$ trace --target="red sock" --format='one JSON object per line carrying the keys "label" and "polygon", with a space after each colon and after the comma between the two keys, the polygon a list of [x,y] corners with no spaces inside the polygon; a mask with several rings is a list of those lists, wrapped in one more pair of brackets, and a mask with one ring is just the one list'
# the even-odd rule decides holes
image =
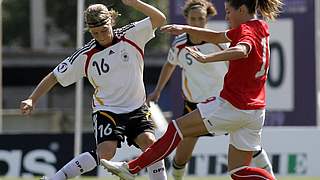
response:
{"label": "red sock", "polygon": [[181,138],[178,133],[173,123],[174,122],[170,122],[167,129],[166,133],[137,158],[129,162],[128,165],[129,169],[131,173],[137,173],[142,169],[150,165],[163,159],[171,153],[177,146],[181,140]]}
{"label": "red sock", "polygon": [[232,179],[235,180],[275,180],[275,179],[270,173],[263,169],[254,167],[246,167],[237,171],[232,174],[231,175]]}

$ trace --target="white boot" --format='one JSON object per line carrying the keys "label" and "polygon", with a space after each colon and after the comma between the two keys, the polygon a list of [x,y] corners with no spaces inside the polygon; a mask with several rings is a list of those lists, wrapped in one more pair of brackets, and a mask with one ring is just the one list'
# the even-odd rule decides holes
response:
{"label": "white boot", "polygon": [[135,179],[135,175],[130,172],[128,166],[126,162],[114,162],[103,159],[101,159],[100,162],[103,167],[113,174],[121,178],[119,179],[128,180],[133,180]]}

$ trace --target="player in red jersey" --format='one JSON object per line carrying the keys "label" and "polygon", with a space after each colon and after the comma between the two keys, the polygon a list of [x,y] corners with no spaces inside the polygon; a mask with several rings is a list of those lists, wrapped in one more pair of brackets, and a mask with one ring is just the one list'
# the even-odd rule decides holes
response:
{"label": "player in red jersey", "polygon": [[128,163],[120,162],[113,162],[101,160],[102,164],[110,171],[125,179],[134,179],[133,174],[138,172],[143,168],[160,160],[170,154],[184,137],[193,137],[209,133],[217,133],[226,131],[230,133],[230,137],[228,157],[228,169],[232,179],[241,180],[275,179],[271,174],[260,168],[249,167],[252,157],[253,152],[260,149],[261,134],[265,116],[265,86],[269,64],[269,32],[267,23],[265,21],[256,19],[256,13],[260,13],[265,19],[274,19],[280,11],[282,4],[281,0],[226,0],[225,5],[226,17],[231,29],[224,32],[217,32],[212,30],[182,25],[168,25],[163,27],[162,30],[177,35],[183,33],[187,33],[195,36],[204,41],[212,43],[222,43],[231,42],[230,47],[222,51],[206,55],[203,54],[192,47],[188,48],[192,56],[199,61],[204,63],[220,61],[229,61],[229,68],[224,80],[224,85],[219,97],[214,98],[210,101],[198,104],[198,108],[190,113],[170,123],[166,132],[158,141],[148,148],[142,155]]}
{"label": "player in red jersey", "polygon": [[[167,62],[163,65],[156,88],[148,95],[147,102],[152,101],[157,102],[160,97],[161,93],[176,67],[182,68],[182,78],[181,87],[184,99],[184,105],[183,114],[186,114],[196,109],[198,103],[203,102],[214,96],[218,96],[223,86],[223,80],[228,68],[228,62],[226,61],[207,63],[203,63],[199,62],[190,56],[190,52],[186,50],[186,47],[191,46],[195,47],[204,54],[208,54],[220,51],[226,48],[228,43],[217,44],[204,42],[196,37],[191,36],[184,32],[183,34],[176,36],[168,53]],[[202,28],[206,28],[209,20],[210,16],[215,16],[217,12],[214,5],[209,0],[186,0],[183,9],[183,14],[185,17],[188,25]],[[176,149],[174,157],[172,161],[172,175],[175,180],[182,180],[186,169],[186,165],[191,157],[192,153],[197,141],[198,137],[189,137],[182,140]],[[261,149],[254,152],[252,161],[255,166],[265,169],[273,175],[272,166],[265,150]],[[215,136],[209,133],[209,134],[203,136]]]}

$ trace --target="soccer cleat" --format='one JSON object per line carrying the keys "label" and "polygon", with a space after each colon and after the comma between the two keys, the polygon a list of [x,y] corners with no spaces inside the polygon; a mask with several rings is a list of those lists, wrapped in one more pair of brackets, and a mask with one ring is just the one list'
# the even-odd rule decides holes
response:
{"label": "soccer cleat", "polygon": [[113,174],[119,177],[123,180],[134,180],[135,178],[134,174],[131,173],[128,168],[127,163],[123,162],[114,162],[103,159],[101,159],[100,162],[103,167]]}
{"label": "soccer cleat", "polygon": [[45,176],[43,176],[39,179],[42,180],[49,180],[49,178]]}

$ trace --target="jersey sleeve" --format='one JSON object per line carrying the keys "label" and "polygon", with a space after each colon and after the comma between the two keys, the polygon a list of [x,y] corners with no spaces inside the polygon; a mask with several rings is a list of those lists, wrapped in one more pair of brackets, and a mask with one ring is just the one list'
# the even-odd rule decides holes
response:
{"label": "jersey sleeve", "polygon": [[129,30],[126,34],[125,36],[129,39],[136,43],[143,51],[144,48],[146,43],[154,37],[155,37],[155,31],[152,27],[152,24],[150,18],[145,18],[145,19],[133,23],[134,25],[134,27]]}
{"label": "jersey sleeve", "polygon": [[249,52],[255,45],[254,42],[255,42],[253,37],[254,37],[253,33],[248,26],[244,25],[240,25],[238,28],[232,29],[226,32],[226,36],[234,45],[241,44],[247,44],[250,48]]}
{"label": "jersey sleeve", "polygon": [[178,64],[177,51],[175,47],[171,47],[169,50],[167,57],[167,61],[171,64],[173,65],[177,65]]}
{"label": "jersey sleeve", "polygon": [[178,65],[181,66],[181,64],[178,56],[180,49],[177,47],[182,44],[180,43],[185,43],[187,40],[187,35],[185,34],[181,34],[183,35],[176,36],[171,45],[171,48],[170,48],[168,53],[167,60],[170,64],[174,65]]}
{"label": "jersey sleeve", "polygon": [[85,76],[84,68],[85,60],[86,58],[84,54],[81,54],[75,57],[73,56],[78,52],[76,52],[71,56],[69,57],[64,60],[57,66],[55,68],[53,71],[54,75],[55,75],[58,82],[64,87],[74,83],[81,79],[81,78]]}

